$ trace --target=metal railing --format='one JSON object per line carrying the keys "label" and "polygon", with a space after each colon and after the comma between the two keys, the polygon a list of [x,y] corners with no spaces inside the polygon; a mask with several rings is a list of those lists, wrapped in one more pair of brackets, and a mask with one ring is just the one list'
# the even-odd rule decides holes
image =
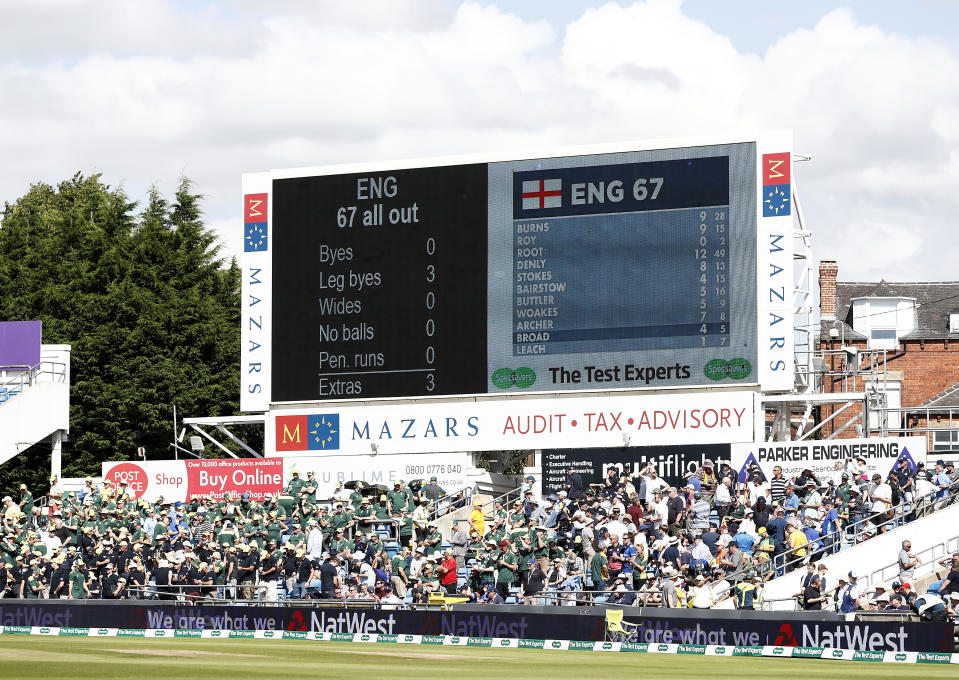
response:
{"label": "metal railing", "polygon": [[67,371],[67,364],[63,362],[44,360],[35,366],[25,365],[0,365],[0,404],[4,403],[22,392],[27,388],[39,382],[62,383],[66,381]]}
{"label": "metal railing", "polygon": [[510,504],[521,499],[522,493],[522,486],[520,486],[492,499],[483,505],[483,509],[484,513],[488,513],[495,509],[496,503],[501,503],[505,508],[509,508]]}
{"label": "metal railing", "polygon": [[[937,566],[941,567],[939,561],[959,551],[959,533],[913,554],[920,559],[921,563],[915,566],[911,580],[921,578],[929,572],[935,571]],[[898,560],[872,571],[870,583],[883,583],[890,580],[898,580],[900,571]]]}
{"label": "metal railing", "polygon": [[32,367],[28,365],[5,365],[0,367],[0,404],[4,403],[20,393],[35,382],[35,378],[37,367]]}
{"label": "metal railing", "polygon": [[476,492],[476,485],[471,485],[454,492],[443,495],[435,500],[428,503],[429,521],[433,521],[447,514],[463,507],[469,507],[470,501]]}

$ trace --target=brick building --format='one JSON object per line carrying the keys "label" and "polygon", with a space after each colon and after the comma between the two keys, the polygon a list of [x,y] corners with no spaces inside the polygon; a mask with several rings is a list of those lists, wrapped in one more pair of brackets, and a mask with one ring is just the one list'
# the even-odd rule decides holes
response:
{"label": "brick building", "polygon": [[[928,434],[930,455],[935,451],[959,450],[959,282],[838,282],[838,264],[834,261],[821,261],[819,268],[820,304],[821,319],[818,345],[825,367],[821,380],[821,392],[885,392],[886,413],[876,410],[868,415],[869,430],[873,433],[884,427],[891,436],[918,429]],[[824,427],[824,435],[835,432],[851,419],[861,415],[861,407],[855,406],[842,413]],[[823,406],[819,417],[827,418],[839,406]],[[856,428],[849,428],[838,436],[857,436]],[[882,407],[882,397],[870,401]]]}

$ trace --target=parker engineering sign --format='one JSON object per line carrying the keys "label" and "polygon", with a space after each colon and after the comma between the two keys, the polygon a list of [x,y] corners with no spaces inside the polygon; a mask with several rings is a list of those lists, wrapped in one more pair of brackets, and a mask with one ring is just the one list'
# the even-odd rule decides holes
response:
{"label": "parker engineering sign", "polygon": [[819,440],[796,442],[765,442],[745,444],[734,444],[731,448],[731,466],[739,472],[740,481],[745,481],[748,468],[752,464],[757,464],[766,478],[772,477],[774,467],[781,467],[783,475],[788,479],[801,474],[804,469],[809,469],[825,483],[838,462],[842,467],[850,459],[862,458],[865,464],[864,474],[870,477],[875,472],[885,477],[897,466],[900,459],[905,459],[915,472],[917,463],[926,463],[926,437],[914,437],[886,437],[851,439]]}

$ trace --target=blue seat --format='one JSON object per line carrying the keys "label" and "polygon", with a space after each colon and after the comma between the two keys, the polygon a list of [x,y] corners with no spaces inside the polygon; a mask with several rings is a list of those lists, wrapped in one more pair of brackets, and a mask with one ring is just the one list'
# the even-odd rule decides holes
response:
{"label": "blue seat", "polygon": [[942,586],[944,581],[938,581],[930,584],[927,589],[927,593],[934,594],[938,594],[938,593]]}

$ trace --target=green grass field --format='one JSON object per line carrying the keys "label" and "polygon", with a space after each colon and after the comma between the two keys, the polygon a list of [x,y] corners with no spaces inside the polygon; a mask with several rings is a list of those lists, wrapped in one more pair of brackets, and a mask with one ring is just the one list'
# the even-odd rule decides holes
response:
{"label": "green grass field", "polygon": [[243,640],[100,638],[52,638],[3,634],[0,638],[0,679],[9,680],[72,678],[140,680],[212,680],[223,677],[280,679],[377,677],[426,679],[433,678],[512,678],[522,680],[619,677],[629,666],[649,678],[734,679],[738,680],[779,678],[823,673],[849,680],[878,680],[921,676],[925,679],[956,678],[956,667],[945,666],[811,660],[734,657],[707,657],[511,649],[439,647],[386,644],[338,643],[289,640]]}

